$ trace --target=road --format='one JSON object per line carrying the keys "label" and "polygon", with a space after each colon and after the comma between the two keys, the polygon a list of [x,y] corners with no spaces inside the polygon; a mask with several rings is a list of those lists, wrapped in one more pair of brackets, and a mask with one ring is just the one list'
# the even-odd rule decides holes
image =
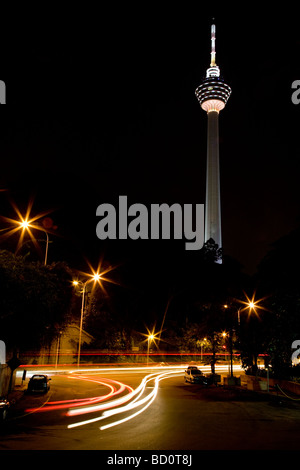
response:
{"label": "road", "polygon": [[[103,418],[103,407],[109,408],[114,400],[127,399],[140,384],[148,371],[138,370],[133,371],[120,369],[113,371],[84,370],[81,374],[67,372],[52,376],[51,389],[47,395],[38,396],[24,395],[12,408],[8,420],[0,429],[0,449],[7,450],[178,450],[235,450],[239,449],[260,450],[268,449],[285,450],[295,450],[299,449],[300,429],[300,403],[295,401],[280,405],[267,394],[259,394],[238,388],[211,387],[205,388],[200,385],[185,383],[182,372],[159,381],[150,380],[142,391],[139,406],[117,415],[110,416]],[[143,412],[125,422],[105,428],[106,426],[133,415],[144,408]],[[81,408],[89,410],[91,406],[95,407],[92,412],[82,414]],[[164,369],[152,372],[161,374],[168,371]],[[129,386],[123,389],[121,383]]]}

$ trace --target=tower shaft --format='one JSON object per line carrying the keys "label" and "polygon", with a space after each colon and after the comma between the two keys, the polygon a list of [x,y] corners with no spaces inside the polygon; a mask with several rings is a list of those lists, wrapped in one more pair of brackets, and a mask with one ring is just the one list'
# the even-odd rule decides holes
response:
{"label": "tower shaft", "polygon": [[207,158],[206,181],[206,193],[205,216],[205,242],[212,238],[219,247],[222,247],[221,222],[221,209],[220,186],[219,154],[219,130],[218,121],[219,113],[216,111],[210,111],[208,114],[207,141]]}

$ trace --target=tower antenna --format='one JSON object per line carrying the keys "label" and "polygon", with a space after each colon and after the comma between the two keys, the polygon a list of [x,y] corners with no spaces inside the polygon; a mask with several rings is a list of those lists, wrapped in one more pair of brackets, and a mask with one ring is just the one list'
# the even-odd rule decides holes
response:
{"label": "tower antenna", "polygon": [[215,47],[216,35],[216,28],[215,24],[212,24],[211,27],[211,60],[210,67],[215,67],[216,65],[216,51]]}

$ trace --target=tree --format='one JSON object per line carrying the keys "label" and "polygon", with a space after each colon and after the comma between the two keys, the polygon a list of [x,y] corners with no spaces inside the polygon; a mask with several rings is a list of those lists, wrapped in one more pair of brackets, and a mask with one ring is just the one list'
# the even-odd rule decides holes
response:
{"label": "tree", "polygon": [[49,345],[59,329],[62,329],[70,311],[72,296],[71,274],[69,268],[63,263],[54,263],[46,266],[35,262],[27,262],[25,258],[1,249],[0,254],[0,315],[1,337],[6,343],[8,348],[21,349],[29,348],[33,349]]}
{"label": "tree", "polygon": [[266,346],[266,351],[270,356],[271,363],[277,376],[282,376],[291,363],[292,345],[293,341],[300,339],[300,276],[299,271],[300,253],[298,248],[300,233],[300,226],[289,234],[283,237],[273,244],[272,249],[262,261],[259,266],[256,280],[260,287],[269,296],[264,303],[270,312],[267,319],[268,330],[267,334],[268,342]]}
{"label": "tree", "polygon": [[213,263],[219,262],[222,258],[223,252],[222,248],[219,248],[218,243],[217,245],[211,237],[209,240],[204,243],[202,250],[203,259],[207,262],[215,262]]}

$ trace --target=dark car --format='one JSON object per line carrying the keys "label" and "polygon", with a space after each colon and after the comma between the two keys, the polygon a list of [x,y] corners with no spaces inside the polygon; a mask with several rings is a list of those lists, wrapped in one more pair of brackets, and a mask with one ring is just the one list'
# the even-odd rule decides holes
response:
{"label": "dark car", "polygon": [[185,371],[184,377],[186,382],[195,383],[199,383],[204,385],[208,385],[208,380],[199,368],[195,366],[189,366]]}
{"label": "dark car", "polygon": [[0,422],[5,420],[7,416],[8,410],[10,406],[10,404],[8,400],[2,397],[0,397]]}
{"label": "dark car", "polygon": [[48,375],[42,375],[36,374],[31,377],[29,381],[28,386],[27,392],[32,393],[46,393],[50,390],[50,385],[49,381],[52,379],[47,376]]}

